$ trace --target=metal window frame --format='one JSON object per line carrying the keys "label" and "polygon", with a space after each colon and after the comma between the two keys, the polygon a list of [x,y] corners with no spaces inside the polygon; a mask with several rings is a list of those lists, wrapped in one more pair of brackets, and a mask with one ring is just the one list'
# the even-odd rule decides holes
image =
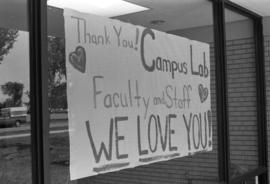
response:
{"label": "metal window frame", "polygon": [[45,0],[28,0],[28,11],[29,33],[30,55],[30,93],[31,115],[31,129],[32,173],[32,184],[50,184],[50,173],[49,165],[50,167],[49,154],[49,124],[48,101],[48,73],[47,50],[47,11],[46,7],[47,1]]}
{"label": "metal window frame", "polygon": [[[252,177],[259,175],[260,184],[264,184],[268,183],[267,146],[266,113],[265,94],[264,51],[262,27],[262,17],[253,12],[227,0],[209,0],[213,6],[214,34],[215,53],[216,65],[217,116],[218,124],[218,143],[219,181],[222,183],[235,183],[240,182]],[[254,23],[254,35],[255,41],[256,63],[257,100],[257,111],[258,125],[259,145],[258,149],[259,155],[259,168],[232,180],[229,177],[229,141],[227,93],[226,55],[225,18],[224,13],[226,7],[231,10],[244,15],[252,19]],[[28,0],[30,52],[30,71],[31,127],[32,161],[32,183],[37,184],[50,184],[49,137],[49,123],[48,100],[48,80],[47,45],[47,0]]]}
{"label": "metal window frame", "polygon": [[224,5],[224,1],[215,0],[217,1],[213,1],[213,8],[214,30],[215,56],[216,64],[216,94],[217,113],[218,145],[219,179],[220,182],[228,183],[229,179],[229,149],[228,151],[229,146],[228,137],[229,133],[228,131],[227,98],[227,85],[226,78],[227,80],[226,67],[226,55],[225,48],[226,50],[225,27]]}

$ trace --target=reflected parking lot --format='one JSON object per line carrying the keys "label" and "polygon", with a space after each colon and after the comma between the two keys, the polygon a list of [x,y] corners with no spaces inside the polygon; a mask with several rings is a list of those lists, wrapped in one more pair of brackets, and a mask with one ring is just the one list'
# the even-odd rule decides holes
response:
{"label": "reflected parking lot", "polygon": [[[0,167],[0,171],[4,171],[6,172],[0,172],[0,184],[2,180],[10,184],[27,184],[31,183],[31,165],[28,163],[31,163],[31,153],[30,130],[31,130],[29,121],[19,127],[14,127],[0,128]],[[50,156],[51,168],[53,172],[52,174],[58,175],[60,174],[63,178],[61,179],[67,178],[69,162],[69,149],[68,128],[67,113],[63,114],[51,114],[50,129]],[[60,179],[59,182],[55,181],[55,183],[60,183]],[[7,171],[5,168],[9,168]]]}

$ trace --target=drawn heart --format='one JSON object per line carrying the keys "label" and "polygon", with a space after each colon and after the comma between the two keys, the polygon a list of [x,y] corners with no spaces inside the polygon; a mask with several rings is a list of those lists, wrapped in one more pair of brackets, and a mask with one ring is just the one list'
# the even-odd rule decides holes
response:
{"label": "drawn heart", "polygon": [[202,84],[199,84],[198,89],[201,102],[202,103],[207,99],[208,95],[208,88],[205,87],[205,89]]}
{"label": "drawn heart", "polygon": [[79,71],[83,73],[85,73],[86,67],[86,56],[85,49],[81,46],[77,46],[76,50],[75,51],[70,53],[69,56],[69,61],[72,66]]}

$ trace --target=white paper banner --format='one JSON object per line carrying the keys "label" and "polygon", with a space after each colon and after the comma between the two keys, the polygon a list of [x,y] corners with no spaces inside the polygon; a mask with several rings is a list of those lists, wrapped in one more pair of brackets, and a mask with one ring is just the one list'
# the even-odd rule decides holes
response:
{"label": "white paper banner", "polygon": [[65,25],[67,83],[68,109],[70,136],[70,175],[72,180],[94,175],[171,159],[188,155],[196,152],[212,150],[212,134],[210,98],[210,74],[209,45],[207,44],[168,34],[158,31],[98,16],[80,13],[70,10],[64,10]]}

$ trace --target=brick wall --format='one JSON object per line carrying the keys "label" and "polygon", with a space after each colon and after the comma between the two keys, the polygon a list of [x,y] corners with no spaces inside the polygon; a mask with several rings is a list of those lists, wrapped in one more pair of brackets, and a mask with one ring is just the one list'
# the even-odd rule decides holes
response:
{"label": "brick wall", "polygon": [[227,41],[227,76],[228,98],[229,141],[230,145],[230,169],[231,177],[233,178],[248,171],[258,168],[258,142],[257,111],[256,102],[257,104],[256,93],[256,74],[255,61],[254,38],[242,38]]}

